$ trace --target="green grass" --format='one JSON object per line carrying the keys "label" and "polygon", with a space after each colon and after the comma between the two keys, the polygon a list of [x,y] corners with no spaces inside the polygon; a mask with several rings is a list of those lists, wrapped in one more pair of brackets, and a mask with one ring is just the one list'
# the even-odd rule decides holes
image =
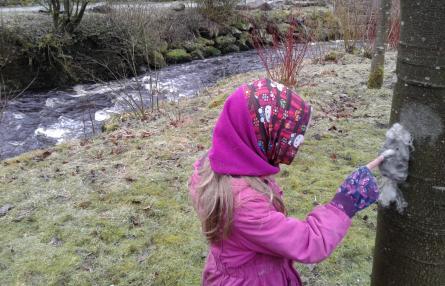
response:
{"label": "green grass", "polygon": [[[225,79],[199,97],[181,103],[182,119],[179,123],[173,120],[176,113],[166,108],[163,112],[171,115],[140,121],[130,115],[117,118],[111,123],[119,126],[88,141],[76,141],[54,147],[46,151],[37,150],[0,163],[0,206],[9,203],[15,205],[13,209],[0,219],[2,230],[0,237],[0,285],[198,285],[208,245],[200,234],[199,225],[187,196],[187,181],[191,171],[191,164],[209,147],[212,129],[226,95],[244,81],[256,78],[262,74],[250,73]],[[344,178],[355,168],[366,163],[375,156],[383,140],[385,129],[378,127],[388,121],[391,91],[386,86],[381,90],[366,90],[366,80],[369,61],[347,54],[343,60],[347,64],[307,65],[302,72],[303,81],[308,85],[297,89],[315,108],[314,123],[307,133],[306,140],[293,164],[283,168],[277,179],[284,189],[286,203],[291,215],[302,218],[316,205],[329,201]],[[344,241],[329,259],[315,266],[296,265],[308,285],[369,285],[376,220],[375,206],[356,216],[351,229]],[[387,56],[390,71],[394,66],[394,56]],[[391,72],[384,72],[388,78]]]}

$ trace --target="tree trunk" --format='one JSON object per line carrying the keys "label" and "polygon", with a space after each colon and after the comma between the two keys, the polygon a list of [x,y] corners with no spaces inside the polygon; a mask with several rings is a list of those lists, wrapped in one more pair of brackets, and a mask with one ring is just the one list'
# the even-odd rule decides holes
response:
{"label": "tree trunk", "polygon": [[388,286],[393,285],[440,286],[445,285],[445,27],[445,5],[442,0],[425,0],[421,1],[401,0],[401,37],[398,51],[397,70],[398,79],[394,92],[391,115],[391,123],[400,122],[413,134],[415,151],[411,155],[408,180],[400,187],[408,205],[404,213],[400,214],[393,208],[385,208],[379,207],[377,231],[372,278],[372,286]]}
{"label": "tree trunk", "polygon": [[379,10],[377,26],[377,32],[376,39],[370,73],[368,81],[368,88],[373,88],[380,89],[383,83],[384,66],[385,44],[388,33],[388,20],[390,17],[391,4],[391,0],[380,0],[379,5]]}

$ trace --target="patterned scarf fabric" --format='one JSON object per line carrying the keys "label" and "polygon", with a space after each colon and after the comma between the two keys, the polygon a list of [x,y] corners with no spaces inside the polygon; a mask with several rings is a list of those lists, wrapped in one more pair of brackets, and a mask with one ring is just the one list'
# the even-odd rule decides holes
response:
{"label": "patterned scarf fabric", "polygon": [[303,101],[297,94],[283,85],[272,81],[268,79],[262,79],[245,86],[244,90],[244,94],[246,98],[255,133],[258,140],[257,143],[261,150],[266,156],[270,164],[274,166],[281,164],[290,164],[295,156],[299,147],[304,142],[304,134],[307,128],[311,114],[311,106]]}

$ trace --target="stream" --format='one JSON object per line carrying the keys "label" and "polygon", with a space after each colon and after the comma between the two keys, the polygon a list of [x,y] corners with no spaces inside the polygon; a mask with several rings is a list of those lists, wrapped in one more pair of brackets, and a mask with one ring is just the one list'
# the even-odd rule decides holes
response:
{"label": "stream", "polygon": [[[158,93],[160,98],[173,100],[196,95],[201,89],[212,85],[222,78],[236,74],[262,69],[261,63],[255,50],[216,57],[183,64],[169,66],[160,70],[155,74],[148,72],[138,77],[102,83],[90,84],[80,84],[68,89],[56,90],[41,92],[27,92],[19,98],[9,101],[0,119],[0,160],[18,155],[29,150],[48,147],[74,138],[85,138],[100,132],[102,124],[114,114],[119,114],[131,109],[128,103],[128,98],[134,98],[138,103],[141,98],[145,105],[150,105],[150,79],[158,79]],[[337,48],[339,43],[325,43],[331,48]],[[306,54],[309,58],[311,54],[310,48]]]}
{"label": "stream", "polygon": [[130,109],[128,101],[130,95],[139,103],[141,93],[144,104],[150,104],[150,77],[157,78],[162,98],[174,99],[193,96],[201,89],[214,84],[218,80],[231,75],[261,69],[262,66],[255,51],[244,52],[177,65],[170,66],[162,69],[155,75],[148,73],[144,74],[139,77],[97,84],[80,84],[68,89],[39,92],[27,92],[19,98],[8,102],[0,124],[0,159],[11,157],[33,149],[42,148],[63,142],[70,139],[87,137],[100,131],[102,123],[114,114],[118,114]]}

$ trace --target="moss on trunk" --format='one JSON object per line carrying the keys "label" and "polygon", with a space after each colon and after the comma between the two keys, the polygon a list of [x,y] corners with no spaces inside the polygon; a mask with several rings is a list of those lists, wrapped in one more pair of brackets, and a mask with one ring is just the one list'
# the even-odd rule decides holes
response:
{"label": "moss on trunk", "polygon": [[380,66],[370,73],[367,86],[369,87],[367,88],[374,89],[381,88],[381,87],[383,83],[384,70],[383,66]]}

